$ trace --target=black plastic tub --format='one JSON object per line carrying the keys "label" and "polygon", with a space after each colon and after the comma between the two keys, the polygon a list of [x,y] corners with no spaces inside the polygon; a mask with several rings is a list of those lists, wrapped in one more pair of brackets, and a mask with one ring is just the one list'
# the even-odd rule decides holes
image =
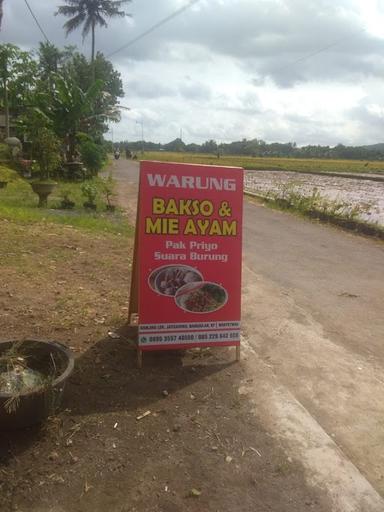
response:
{"label": "black plastic tub", "polygon": [[[7,391],[0,391],[0,429],[6,430],[24,428],[41,422],[56,411],[60,405],[66,381],[73,371],[74,365],[74,357],[68,348],[57,342],[34,340],[26,340],[22,342],[14,341],[0,341],[0,358],[9,354],[11,349],[17,346],[16,355],[20,355],[20,360],[31,370],[37,372],[41,375],[42,381],[38,386],[30,388],[24,392],[13,394]],[[0,370],[4,369],[4,362],[1,362]],[[13,404],[10,408],[10,403],[13,399]]]}

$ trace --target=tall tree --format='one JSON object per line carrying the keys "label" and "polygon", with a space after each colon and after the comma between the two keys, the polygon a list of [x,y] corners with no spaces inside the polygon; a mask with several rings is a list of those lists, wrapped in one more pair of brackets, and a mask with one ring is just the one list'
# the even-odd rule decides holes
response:
{"label": "tall tree", "polygon": [[63,52],[53,44],[49,42],[40,42],[38,52],[39,70],[40,78],[45,81],[49,80],[53,73],[57,73],[61,64],[63,60]]}
{"label": "tall tree", "polygon": [[67,35],[78,28],[83,25],[82,34],[84,39],[91,30],[92,44],[91,62],[94,63],[95,53],[95,29],[97,25],[101,27],[107,27],[106,18],[130,16],[121,8],[132,0],[64,0],[66,5],[60,6],[55,14],[60,14],[70,18],[64,25]]}
{"label": "tall tree", "polygon": [[14,115],[27,104],[35,87],[35,81],[37,66],[30,53],[20,50],[16,45],[8,44],[0,44],[0,108],[4,111],[5,117],[5,128],[6,136],[9,137],[10,127],[10,109]]}
{"label": "tall tree", "polygon": [[[38,61],[38,89],[43,91],[47,89],[47,85],[49,91],[52,91],[55,79],[55,74],[62,73],[64,66],[71,61],[76,50],[76,46],[65,46],[63,50],[60,49],[50,42],[40,42],[37,53]],[[89,66],[85,58],[84,59],[85,63]]]}

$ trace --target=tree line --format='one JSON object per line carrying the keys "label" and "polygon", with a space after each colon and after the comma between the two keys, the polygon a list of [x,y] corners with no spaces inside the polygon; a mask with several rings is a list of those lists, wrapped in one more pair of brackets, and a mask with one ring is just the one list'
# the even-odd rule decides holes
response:
{"label": "tree line", "polygon": [[[64,5],[59,6],[56,15],[62,15],[69,18],[63,25],[67,35],[81,27],[84,39],[91,32],[91,56],[90,61],[73,46],[66,46],[63,50],[48,41],[41,43],[36,51],[25,51],[12,44],[0,44],[0,109],[4,117],[2,138],[9,139],[10,134],[24,141],[24,158],[38,159],[41,174],[49,174],[48,168],[58,167],[60,162],[67,164],[83,161],[92,172],[96,172],[101,167],[106,156],[107,147],[103,136],[108,130],[108,123],[120,121],[122,107],[119,102],[124,95],[122,81],[120,75],[103,55],[95,50],[95,30],[97,26],[107,27],[107,19],[128,16],[123,8],[131,0],[63,0]],[[76,166],[67,166],[67,169],[77,170]]]}
{"label": "tree line", "polygon": [[281,143],[268,143],[259,139],[245,139],[228,143],[218,143],[212,139],[200,144],[185,144],[179,137],[174,140],[165,144],[141,141],[132,142],[122,141],[116,144],[135,152],[143,149],[146,151],[159,151],[182,152],[214,154],[218,156],[225,155],[243,155],[257,157],[311,158],[331,159],[384,160],[384,144],[378,144],[370,146],[346,146],[342,144],[338,144],[334,147],[317,145],[309,145],[298,147],[295,142]]}
{"label": "tree line", "polygon": [[78,159],[80,148],[94,160],[96,167],[101,165],[104,142],[103,136],[108,130],[108,123],[120,121],[122,106],[118,103],[124,94],[121,76],[101,53],[97,53],[93,62],[88,61],[86,57],[71,46],[60,49],[50,43],[40,43],[37,51],[24,51],[12,44],[0,44],[0,105],[6,117],[4,136],[10,136],[9,127],[12,126],[12,134],[36,147],[44,142],[52,147],[60,146],[63,159],[69,163]]}

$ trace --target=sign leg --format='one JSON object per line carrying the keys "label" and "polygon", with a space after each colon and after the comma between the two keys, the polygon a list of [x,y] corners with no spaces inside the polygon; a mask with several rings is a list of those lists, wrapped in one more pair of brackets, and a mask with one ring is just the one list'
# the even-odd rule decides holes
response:
{"label": "sign leg", "polygon": [[236,345],[236,361],[239,362],[240,360],[240,345]]}
{"label": "sign leg", "polygon": [[142,368],[142,364],[143,360],[142,351],[140,348],[137,348],[137,364],[138,368]]}

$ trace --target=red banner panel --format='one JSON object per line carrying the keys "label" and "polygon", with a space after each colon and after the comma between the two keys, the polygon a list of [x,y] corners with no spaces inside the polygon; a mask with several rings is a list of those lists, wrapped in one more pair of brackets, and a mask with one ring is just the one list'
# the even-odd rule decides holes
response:
{"label": "red banner panel", "polygon": [[138,241],[139,281],[139,349],[144,350],[175,349],[196,347],[238,345],[240,340],[242,235],[243,179],[243,169],[237,168],[142,161],[140,174]]}

